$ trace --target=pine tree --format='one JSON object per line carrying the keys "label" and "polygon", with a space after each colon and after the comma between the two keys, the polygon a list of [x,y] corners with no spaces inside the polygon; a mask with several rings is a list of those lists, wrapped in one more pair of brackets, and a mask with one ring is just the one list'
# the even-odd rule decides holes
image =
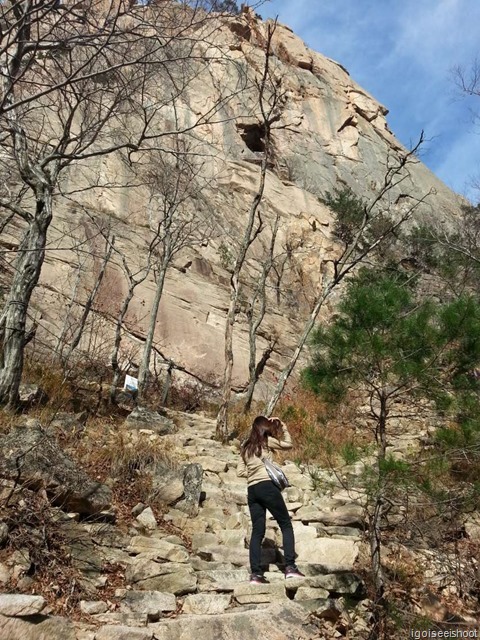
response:
{"label": "pine tree", "polygon": [[383,536],[382,529],[388,505],[401,486],[413,481],[412,467],[408,463],[389,456],[387,447],[390,443],[390,422],[394,403],[407,402],[411,407],[416,397],[433,399],[446,415],[453,416],[460,428],[447,428],[441,432],[443,444],[454,437],[456,445],[480,444],[480,421],[478,417],[478,403],[479,380],[474,374],[480,360],[480,306],[473,297],[460,297],[452,302],[443,304],[417,298],[415,279],[404,273],[363,268],[349,284],[331,324],[317,328],[312,341],[313,352],[312,363],[303,373],[305,384],[331,403],[339,403],[354,390],[370,408],[370,418],[375,437],[375,464],[368,468],[365,480],[369,503],[367,507],[371,568],[376,598],[376,639],[384,636],[388,605],[386,598],[386,581],[382,561]]}

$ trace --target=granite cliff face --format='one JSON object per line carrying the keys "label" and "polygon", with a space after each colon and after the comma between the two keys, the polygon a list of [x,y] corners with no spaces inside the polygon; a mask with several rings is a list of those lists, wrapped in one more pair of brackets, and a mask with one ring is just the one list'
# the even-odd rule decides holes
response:
{"label": "granite cliff face", "polygon": [[[387,110],[357,84],[341,65],[308,48],[287,26],[277,25],[273,41],[273,63],[283,91],[282,113],[273,128],[273,158],[269,168],[261,211],[266,229],[279,217],[279,229],[276,252],[283,267],[283,278],[280,284],[271,275],[266,317],[256,349],[260,355],[273,335],[278,337],[262,383],[269,385],[291,351],[322,276],[322,267],[339,251],[331,235],[332,215],[318,197],[338,186],[350,186],[359,197],[372,198],[382,183],[388,164],[404,150],[386,125]],[[194,131],[196,148],[201,152],[204,185],[195,206],[203,206],[211,224],[210,234],[199,245],[178,253],[169,272],[157,322],[155,339],[157,366],[164,367],[164,359],[173,361],[178,375],[190,375],[212,383],[223,371],[223,339],[229,288],[228,260],[233,255],[258,184],[262,145],[255,82],[263,68],[266,25],[249,11],[230,19],[218,18],[213,39],[223,58],[210,66],[208,83],[203,73],[190,86],[176,107],[176,117],[187,123],[223,93],[231,95],[212,121]],[[33,312],[39,325],[37,343],[52,342],[78,318],[99,271],[105,246],[98,227],[110,225],[116,234],[116,248],[126,256],[133,268],[145,260],[152,206],[143,187],[136,186],[127,166],[114,155],[71,170],[61,189],[77,191],[75,199],[59,197],[40,283],[33,297]],[[111,345],[115,318],[128,288],[118,252],[113,254],[94,307],[94,312],[82,345],[97,350],[99,356],[107,359]],[[420,197],[432,192],[419,215],[445,220],[457,212],[460,200],[419,161],[411,167],[411,177],[389,193],[392,206],[402,207],[402,193]],[[137,288],[126,318],[123,354],[137,363],[145,334],[155,285],[153,273]],[[245,306],[239,305],[234,342],[234,385],[237,390],[247,383],[248,330]],[[269,240],[261,234],[251,247],[245,272],[243,300],[247,299],[250,285],[258,278],[263,249]],[[10,247],[16,247],[16,232],[4,241]],[[93,181],[99,185],[95,190],[80,191]],[[165,127],[170,126],[172,113],[165,113]],[[242,87],[240,77],[249,79]],[[80,242],[80,249],[69,249]]]}

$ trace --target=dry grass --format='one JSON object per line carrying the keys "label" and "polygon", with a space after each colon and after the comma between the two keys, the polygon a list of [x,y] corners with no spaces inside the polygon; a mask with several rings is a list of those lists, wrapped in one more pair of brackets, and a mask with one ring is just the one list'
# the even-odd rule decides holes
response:
{"label": "dry grass", "polygon": [[15,425],[18,421],[18,417],[8,412],[1,410],[0,413],[0,435],[6,435]]}
{"label": "dry grass", "polygon": [[[309,463],[316,463],[329,467],[337,465],[340,461],[349,462],[345,458],[349,451],[365,445],[368,440],[364,434],[359,434],[355,428],[355,407],[353,403],[340,405],[333,415],[331,409],[312,392],[296,386],[283,395],[274,413],[287,424],[294,444],[293,450],[289,450],[285,456],[298,462]],[[241,440],[247,436],[254,418],[258,414],[255,409],[247,414],[239,413],[233,415],[233,425]]]}
{"label": "dry grass", "polygon": [[127,478],[150,469],[156,465],[173,467],[176,463],[175,446],[173,440],[167,437],[151,439],[148,434],[138,433],[134,430],[130,431],[121,425],[117,425],[112,429],[102,421],[90,421],[82,445],[85,456],[84,460],[90,468],[101,470],[104,476]]}
{"label": "dry grass", "polygon": [[[283,454],[284,458],[292,459],[299,463],[316,463],[328,468],[355,461],[358,450],[358,456],[369,442],[369,434],[359,432],[355,427],[356,406],[354,401],[336,407],[334,412],[311,391],[296,386],[283,395],[274,412],[279,417],[287,424],[294,444],[293,449]],[[240,409],[231,411],[231,425],[240,441],[247,437],[254,419],[261,411],[264,405],[260,405],[245,414]]]}
{"label": "dry grass", "polygon": [[68,381],[64,379],[64,374],[59,366],[49,362],[35,360],[27,357],[23,371],[23,380],[28,383],[38,385],[46,394],[49,400],[48,405],[48,411],[51,413],[61,410],[70,410],[74,399],[74,392]]}

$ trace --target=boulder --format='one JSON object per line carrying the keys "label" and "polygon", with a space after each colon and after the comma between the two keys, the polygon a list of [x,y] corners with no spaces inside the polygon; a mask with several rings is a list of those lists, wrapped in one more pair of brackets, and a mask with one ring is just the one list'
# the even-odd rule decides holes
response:
{"label": "boulder", "polygon": [[124,590],[120,604],[120,612],[146,614],[149,622],[158,621],[164,612],[172,612],[176,611],[176,597],[171,593],[165,593],[157,591],[146,591]]}
{"label": "boulder", "polygon": [[183,613],[199,615],[216,615],[221,614],[229,607],[231,600],[231,595],[200,593],[186,596],[182,611]]}
{"label": "boulder", "polygon": [[177,504],[176,508],[193,516],[198,514],[202,490],[203,469],[201,464],[197,463],[187,464],[184,470],[183,479],[184,495],[184,499]]}
{"label": "boulder", "polygon": [[86,601],[82,600],[80,603],[80,611],[85,614],[90,615],[94,615],[104,613],[108,610],[107,604],[103,601]]}
{"label": "boulder", "polygon": [[161,465],[156,468],[153,474],[152,489],[149,499],[150,502],[157,503],[161,505],[171,505],[175,504],[176,509],[180,510],[190,516],[194,516],[198,514],[202,491],[203,469],[201,465],[197,463],[190,463],[179,469],[169,469],[165,468]]}
{"label": "boulder", "polygon": [[100,628],[95,635],[95,640],[152,640],[153,636],[152,630],[145,628],[134,628],[129,626],[119,625],[108,625]]}
{"label": "boulder", "polygon": [[29,550],[24,548],[21,548],[8,555],[4,563],[10,568],[12,579],[17,580],[31,570],[32,563]]}
{"label": "boulder", "polygon": [[332,571],[344,570],[347,571],[351,570],[358,556],[359,551],[357,543],[352,539],[340,540],[342,539],[320,538],[314,539],[304,539],[296,542],[297,559],[299,563],[307,562],[316,565],[321,565],[326,569]]}
{"label": "boulder", "polygon": [[155,640],[183,640],[193,638],[200,638],[204,640],[218,640],[222,638],[232,640],[243,640],[251,638],[260,638],[264,640],[310,640],[318,635],[318,631],[313,624],[308,623],[308,612],[299,604],[289,600],[282,599],[281,603],[271,604],[258,609],[242,610],[233,610],[218,616],[202,615],[183,615],[174,620],[162,621],[148,626],[154,633]]}
{"label": "boulder", "polygon": [[329,597],[329,592],[324,589],[320,588],[310,587],[306,586],[302,586],[297,589],[295,596],[295,600],[299,601],[302,600],[318,600],[316,599],[324,600]]}
{"label": "boulder", "polygon": [[154,531],[157,527],[157,522],[151,508],[147,507],[136,517],[136,521],[139,523],[140,527],[148,531]]}
{"label": "boulder", "polygon": [[300,522],[293,521],[292,524],[294,532],[296,544],[298,547],[298,544],[303,543],[310,540],[315,540],[318,536],[316,527],[304,525]]}
{"label": "boulder", "polygon": [[229,516],[225,522],[225,527],[232,530],[235,529],[240,529],[246,531],[250,522],[249,518],[245,513],[238,512],[230,516]]}
{"label": "boulder", "polygon": [[131,510],[131,515],[135,517],[137,517],[146,507],[146,505],[140,502],[141,503],[137,503]]}
{"label": "boulder", "polygon": [[0,640],[76,640],[76,635],[74,627],[70,621],[61,617],[47,617],[39,615],[33,616],[26,618],[12,617],[8,617],[0,615]]}
{"label": "boulder", "polygon": [[159,563],[149,560],[139,560],[127,568],[126,573],[126,582],[135,585],[137,589],[149,591],[157,591],[181,595],[195,591],[197,584],[197,579],[193,571],[187,565],[178,563],[166,562]]}
{"label": "boulder", "polygon": [[319,588],[327,590],[329,593],[337,595],[359,595],[363,588],[363,582],[359,577],[351,573],[335,573],[333,574],[329,574],[319,575],[308,578],[308,586],[314,588]]}
{"label": "boulder", "polygon": [[166,435],[174,433],[176,430],[175,426],[172,420],[158,412],[150,410],[145,407],[138,406],[132,411],[126,419],[124,424],[129,429],[146,429],[152,431],[158,435]]}
{"label": "boulder", "polygon": [[184,547],[176,544],[173,544],[163,539],[143,536],[136,536],[131,539],[127,551],[132,554],[141,554],[144,558],[147,557],[152,560],[157,559],[167,560],[165,561],[180,563],[187,562],[189,557],[188,553]]}
{"label": "boulder", "polygon": [[209,532],[200,532],[193,534],[191,542],[193,552],[195,552],[203,548],[210,546],[216,546],[218,543],[218,539],[216,534]]}
{"label": "boulder", "polygon": [[320,523],[315,525],[317,530],[318,536],[319,537],[343,538],[350,537],[354,538],[358,540],[362,538],[362,530],[358,528],[354,527],[334,526],[326,526]]}
{"label": "boulder", "polygon": [[72,565],[82,573],[84,577],[94,581],[98,579],[103,570],[104,560],[104,556],[101,551],[101,547],[94,543],[91,537],[86,531],[79,530],[76,536],[74,531],[70,530],[68,533],[69,539],[68,549],[71,557]]}
{"label": "boulder", "polygon": [[196,462],[202,466],[205,471],[214,473],[218,474],[227,470],[228,466],[226,462],[212,456],[200,456],[195,458]]}
{"label": "boulder", "polygon": [[218,532],[217,536],[218,542],[222,545],[224,545],[238,549],[242,549],[245,548],[245,530],[235,530],[225,529]]}
{"label": "boulder", "polygon": [[11,576],[10,572],[6,564],[0,562],[0,584],[6,585],[10,580]]}
{"label": "boulder", "polygon": [[34,404],[42,404],[48,401],[48,396],[42,388],[35,384],[21,383],[19,389],[19,400],[21,405],[26,406],[30,406]]}
{"label": "boulder", "polygon": [[153,472],[152,485],[152,490],[148,500],[151,503],[157,503],[160,505],[172,505],[178,502],[184,494],[184,483],[183,478],[184,474],[183,470],[173,470],[160,467]]}
{"label": "boulder", "polygon": [[95,632],[97,627],[90,624],[75,621],[74,623],[76,636],[76,640],[95,640]]}
{"label": "boulder", "polygon": [[364,510],[360,506],[354,505],[345,505],[333,510],[319,510],[311,506],[304,506],[297,510],[294,516],[294,520],[299,520],[306,523],[313,522],[318,522],[328,526],[361,526],[365,518]]}
{"label": "boulder", "polygon": [[[197,554],[200,558],[210,561],[230,563],[236,566],[246,566],[249,562],[249,553],[247,549],[215,544],[210,544],[198,549]],[[275,550],[263,549],[262,550],[262,563],[268,564],[275,560]],[[269,554],[268,551],[274,551],[273,555]],[[268,554],[268,561],[269,562],[265,562],[266,556]],[[263,553],[264,551],[268,553],[266,554]]]}
{"label": "boulder", "polygon": [[60,506],[64,510],[90,515],[96,514],[111,507],[112,493],[109,487],[93,480],[67,455],[61,450],[57,443],[41,426],[37,421],[28,421],[27,425],[14,427],[9,434],[0,439],[0,477],[14,479],[33,488],[44,488],[53,504]]}
{"label": "boulder", "polygon": [[277,600],[287,599],[287,596],[285,586],[285,581],[280,581],[267,584],[259,584],[241,583],[235,586],[234,591],[234,596],[237,602],[241,604],[264,603],[270,603]]}
{"label": "boulder", "polygon": [[45,606],[46,603],[44,597],[37,595],[13,594],[0,594],[0,614],[4,616],[15,617],[20,617],[31,616],[40,613]]}
{"label": "boulder", "polygon": [[247,582],[249,578],[249,572],[245,569],[226,569],[208,570],[209,569],[197,572],[198,586],[199,590],[203,592],[209,591],[226,592],[233,591],[236,585],[241,582]]}
{"label": "boulder", "polygon": [[466,520],[465,525],[465,530],[469,538],[475,541],[480,541],[480,513],[476,512]]}
{"label": "boulder", "polygon": [[129,627],[145,627],[148,623],[148,617],[146,613],[140,613],[113,611],[108,611],[105,613],[99,614],[91,617],[95,623],[100,625],[110,625],[116,627],[120,626]]}

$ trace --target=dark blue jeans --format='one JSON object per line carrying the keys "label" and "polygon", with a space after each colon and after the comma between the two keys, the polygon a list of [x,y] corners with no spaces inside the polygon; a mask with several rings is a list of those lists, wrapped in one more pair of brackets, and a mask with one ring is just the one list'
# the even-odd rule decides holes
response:
{"label": "dark blue jeans", "polygon": [[252,574],[263,574],[261,563],[261,545],[266,531],[266,510],[268,510],[277,522],[282,532],[285,563],[287,567],[295,564],[295,549],[294,534],[291,520],[280,490],[270,481],[263,481],[248,487],[248,502],[252,523],[252,532],[249,550],[251,570]]}

